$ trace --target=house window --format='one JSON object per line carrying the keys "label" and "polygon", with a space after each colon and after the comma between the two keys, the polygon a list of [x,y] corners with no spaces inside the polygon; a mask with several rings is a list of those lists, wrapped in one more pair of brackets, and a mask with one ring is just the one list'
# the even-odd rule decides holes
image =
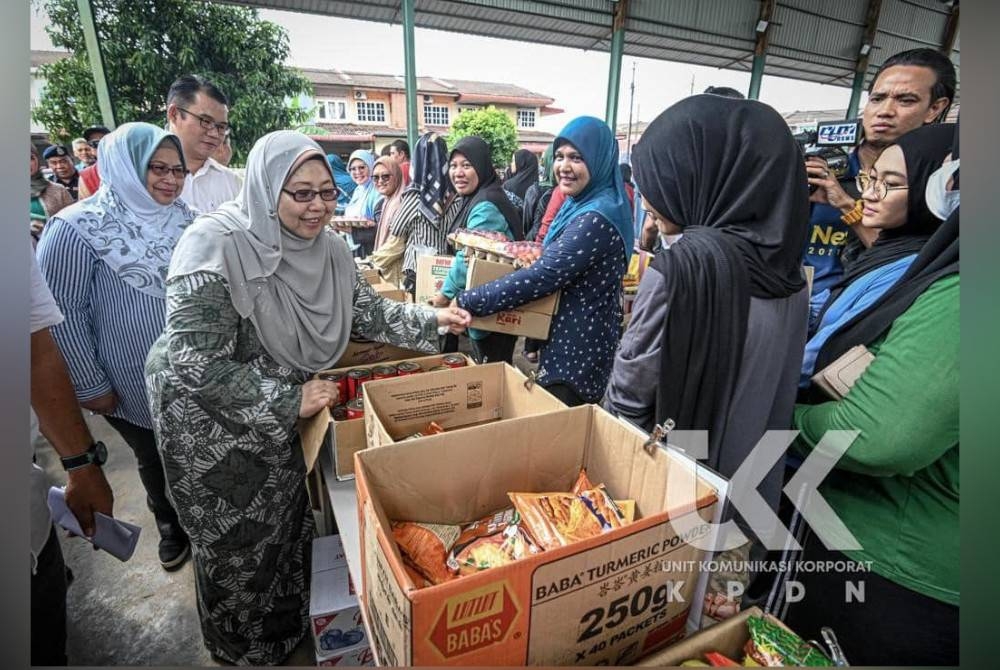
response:
{"label": "house window", "polygon": [[347,121],[347,104],[346,100],[316,100],[316,106],[315,113],[317,121],[334,122],[342,122]]}
{"label": "house window", "polygon": [[384,102],[359,101],[357,103],[357,117],[359,122],[381,123],[385,123],[386,119],[386,111]]}
{"label": "house window", "polygon": [[536,110],[532,109],[517,109],[517,126],[521,128],[534,128],[536,124]]}
{"label": "house window", "polygon": [[424,105],[424,119],[426,125],[445,126],[449,126],[449,108],[445,106]]}

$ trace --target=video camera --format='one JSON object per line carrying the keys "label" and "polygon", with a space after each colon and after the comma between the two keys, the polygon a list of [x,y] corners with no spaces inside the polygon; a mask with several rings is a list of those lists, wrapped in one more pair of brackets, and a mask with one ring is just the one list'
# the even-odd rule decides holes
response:
{"label": "video camera", "polygon": [[[806,131],[794,134],[793,138],[798,142],[805,158],[818,157],[825,159],[829,169],[838,180],[842,178],[849,168],[849,150],[858,144],[860,132],[860,124],[857,120],[853,121],[845,121],[822,122],[818,123],[816,130]],[[817,186],[811,184],[809,188],[811,194],[816,190]]]}

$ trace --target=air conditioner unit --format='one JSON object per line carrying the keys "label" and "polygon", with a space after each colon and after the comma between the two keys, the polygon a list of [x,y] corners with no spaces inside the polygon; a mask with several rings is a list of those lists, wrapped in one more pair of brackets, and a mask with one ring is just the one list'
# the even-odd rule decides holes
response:
{"label": "air conditioner unit", "polygon": [[423,101],[425,104],[429,104],[433,102],[433,97],[429,95],[424,95],[423,97]]}
{"label": "air conditioner unit", "polygon": [[367,98],[366,93],[363,91],[355,91],[354,94],[354,99],[357,100],[366,100]]}

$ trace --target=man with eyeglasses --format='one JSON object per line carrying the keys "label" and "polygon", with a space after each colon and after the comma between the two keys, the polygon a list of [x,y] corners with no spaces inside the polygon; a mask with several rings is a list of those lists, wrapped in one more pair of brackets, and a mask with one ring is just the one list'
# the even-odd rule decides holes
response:
{"label": "man with eyeglasses", "polygon": [[812,205],[804,264],[814,269],[810,314],[812,326],[828,298],[830,289],[839,281],[843,273],[843,263],[848,262],[865,246],[875,241],[862,237],[867,231],[852,227],[861,220],[860,193],[855,184],[857,175],[866,175],[882,151],[900,136],[925,124],[943,122],[955,95],[956,77],[954,67],[946,55],[933,49],[922,48],[902,52],[889,57],[880,67],[869,88],[869,98],[862,111],[863,142],[850,154],[848,170],[839,179],[830,171],[825,159],[814,157],[805,160],[809,184],[817,187],[810,197]]}
{"label": "man with eyeglasses", "polygon": [[49,178],[50,181],[61,185],[68,189],[75,202],[78,198],[79,175],[70,153],[63,145],[52,145],[45,149],[42,156],[52,174]]}
{"label": "man with eyeglasses", "polygon": [[89,166],[96,162],[96,151],[87,142],[84,138],[80,137],[73,140],[72,145],[73,153],[78,161],[75,166],[78,172],[81,172]]}
{"label": "man with eyeglasses", "polygon": [[214,159],[213,154],[225,141],[230,132],[228,120],[228,99],[213,83],[198,75],[183,75],[172,84],[167,96],[167,109],[168,129],[180,138],[186,164],[190,172],[186,178],[181,197],[186,203],[201,212],[209,212],[218,208],[221,204],[234,198],[240,190],[241,183],[237,174]]}

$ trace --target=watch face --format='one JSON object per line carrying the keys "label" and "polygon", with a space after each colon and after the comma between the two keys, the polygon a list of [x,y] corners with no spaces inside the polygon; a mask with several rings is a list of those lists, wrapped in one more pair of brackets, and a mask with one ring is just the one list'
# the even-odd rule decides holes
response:
{"label": "watch face", "polygon": [[93,462],[98,465],[103,465],[107,459],[107,449],[103,442],[97,441],[94,445],[93,450],[94,448]]}

